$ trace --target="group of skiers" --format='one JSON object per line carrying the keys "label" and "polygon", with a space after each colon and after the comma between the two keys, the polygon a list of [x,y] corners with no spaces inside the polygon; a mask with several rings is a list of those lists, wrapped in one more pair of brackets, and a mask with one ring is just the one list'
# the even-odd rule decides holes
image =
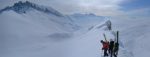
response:
{"label": "group of skiers", "polygon": [[108,54],[109,52],[110,57],[115,56],[113,57],[117,57],[119,48],[119,43],[114,41],[113,41],[111,38],[109,42],[107,41],[105,41],[101,40],[102,46],[103,44],[102,50],[104,50],[104,57],[109,55]]}
{"label": "group of skiers", "polygon": [[[118,38],[117,41],[115,41],[112,39],[109,40],[111,41],[107,41],[105,36],[104,34],[105,40],[105,41],[102,40],[100,41],[102,44],[103,45],[102,50],[104,50],[104,57],[108,57],[108,55],[110,55],[110,57],[114,57],[112,56],[117,57],[119,48]],[[108,53],[109,53],[109,54],[108,54]]]}

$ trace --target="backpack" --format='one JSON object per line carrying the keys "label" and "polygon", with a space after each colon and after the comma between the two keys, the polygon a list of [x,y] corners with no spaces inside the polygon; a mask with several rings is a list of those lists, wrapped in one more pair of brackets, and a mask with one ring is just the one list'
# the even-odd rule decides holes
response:
{"label": "backpack", "polygon": [[104,42],[103,45],[103,49],[108,49],[109,47],[109,43],[108,42]]}

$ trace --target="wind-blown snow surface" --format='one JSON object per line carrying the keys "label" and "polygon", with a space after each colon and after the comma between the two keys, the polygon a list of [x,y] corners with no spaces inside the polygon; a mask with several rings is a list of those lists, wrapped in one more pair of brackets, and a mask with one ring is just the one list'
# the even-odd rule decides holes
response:
{"label": "wind-blown snow surface", "polygon": [[129,51],[127,52],[130,52],[133,57],[146,57],[150,56],[150,48],[149,50],[150,46],[149,44],[148,44],[150,40],[149,36],[150,37],[149,33],[150,35],[150,29],[149,31],[150,26],[150,24],[149,26],[150,20],[148,19],[137,18],[135,19],[112,19],[114,29],[116,29],[120,30],[120,41],[123,42],[124,46],[125,49]]}
{"label": "wind-blown snow surface", "polygon": [[[120,32],[119,42],[120,44],[120,48],[118,57],[144,57],[142,56],[146,57],[150,56],[149,54],[150,52],[150,45],[148,45],[149,40],[150,42],[149,35],[150,31],[149,28],[150,28],[149,24],[150,20],[146,19],[148,20],[138,19],[111,19],[113,25],[112,28],[113,26],[113,31],[117,30],[121,31]],[[74,52],[72,52],[71,57],[102,57],[101,45],[99,41],[99,40],[104,39],[103,37],[103,33],[105,33],[107,38],[108,38],[109,41],[110,38],[114,38],[113,34],[111,33],[112,31],[108,31],[103,28],[96,28],[98,27],[102,25],[103,24],[99,24],[99,25],[94,26],[94,28],[89,31],[85,34],[83,34],[83,35],[79,37],[80,36],[75,37],[77,43],[73,44],[77,46],[73,46],[74,48]]]}
{"label": "wind-blown snow surface", "polygon": [[[53,41],[61,40],[61,41],[71,37],[73,35],[70,32],[71,27],[68,27],[62,23],[60,22],[58,23],[50,20],[56,20],[60,17],[57,17],[52,15],[51,14],[49,18],[48,15],[42,13],[37,11],[33,11],[25,14],[17,14],[16,12],[12,11],[7,11],[9,12],[4,12],[4,13],[0,15],[1,31],[1,38],[0,36],[1,42],[1,48],[0,57],[38,57],[36,56],[41,57],[54,57],[58,54],[52,54],[51,53],[55,52],[60,49],[58,47],[58,49],[56,48],[57,44],[58,43],[52,42],[51,43],[51,39]],[[60,44],[59,47],[61,46]],[[63,27],[65,26],[67,27]],[[49,55],[50,53],[51,55]],[[52,19],[49,19],[50,18]],[[55,37],[56,36],[58,37]],[[64,39],[61,39],[62,38]]]}

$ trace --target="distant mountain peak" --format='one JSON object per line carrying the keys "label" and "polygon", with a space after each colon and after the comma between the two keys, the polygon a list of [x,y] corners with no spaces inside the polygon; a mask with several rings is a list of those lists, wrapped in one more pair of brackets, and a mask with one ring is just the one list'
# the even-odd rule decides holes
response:
{"label": "distant mountain peak", "polygon": [[12,7],[13,10],[18,13],[26,13],[26,11],[33,7],[35,4],[31,3],[27,1],[25,2],[19,1],[19,2],[14,4]]}
{"label": "distant mountain peak", "polygon": [[90,16],[97,16],[95,14],[91,13],[85,13],[87,14],[80,13],[76,13],[72,15],[83,16],[81,15]]}
{"label": "distant mountain peak", "polygon": [[12,10],[20,14],[26,13],[28,11],[32,9],[33,9],[46,13],[50,14],[48,13],[53,14],[57,16],[63,16],[61,13],[50,7],[47,7],[39,5],[36,4],[28,1],[23,2],[21,1],[20,1],[16,3],[15,2],[13,6],[8,6],[3,9],[0,10],[0,14],[1,13],[4,11]]}

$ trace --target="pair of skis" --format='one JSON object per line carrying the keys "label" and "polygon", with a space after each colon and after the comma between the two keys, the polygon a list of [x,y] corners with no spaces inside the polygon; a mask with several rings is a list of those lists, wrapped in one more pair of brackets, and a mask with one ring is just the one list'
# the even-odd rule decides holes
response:
{"label": "pair of skis", "polygon": [[117,43],[116,41],[118,50],[116,52],[116,57],[118,55],[119,47],[119,31],[117,31]]}
{"label": "pair of skis", "polygon": [[117,38],[116,36],[117,40],[117,43],[120,43],[118,42],[119,40],[119,31],[117,31],[117,36],[116,34]]}

